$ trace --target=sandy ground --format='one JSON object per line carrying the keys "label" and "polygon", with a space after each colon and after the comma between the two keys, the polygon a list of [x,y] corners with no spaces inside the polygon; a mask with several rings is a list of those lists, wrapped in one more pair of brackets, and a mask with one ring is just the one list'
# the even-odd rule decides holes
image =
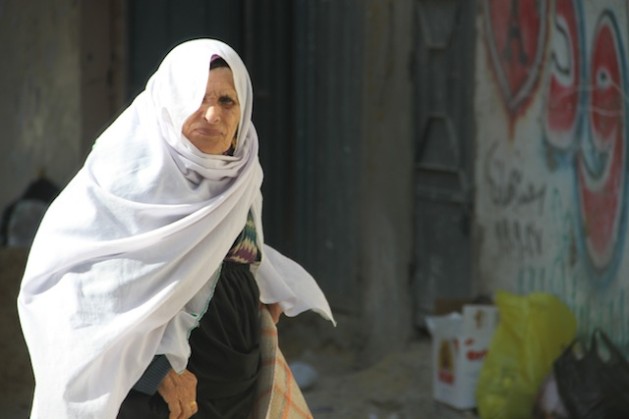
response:
{"label": "sandy ground", "polygon": [[329,418],[348,419],[357,418],[380,419],[413,419],[418,418],[452,419],[477,417],[470,412],[459,412],[435,402],[432,397],[429,368],[426,361],[417,356],[429,355],[429,344],[425,342],[414,342],[403,352],[391,354],[372,367],[350,371],[328,370],[322,368],[322,363],[315,361],[314,365],[321,367],[321,378],[311,389],[307,389],[304,393],[315,418]]}
{"label": "sandy ground", "polygon": [[315,418],[328,419],[450,419],[477,418],[472,412],[461,412],[435,402],[432,396],[431,343],[429,337],[419,337],[408,343],[404,350],[390,354],[369,366],[361,365],[356,359],[356,354],[347,348],[339,348],[329,343],[319,347],[310,343],[311,349],[305,349],[303,335],[307,334],[312,321],[306,316],[302,319],[289,319],[280,330],[280,342],[289,364],[304,363],[314,368],[319,377],[312,386],[305,388],[303,392]]}
{"label": "sandy ground", "polygon": [[[350,347],[341,348],[324,339],[318,340],[321,322],[308,315],[302,315],[295,319],[283,319],[280,325],[280,343],[289,362],[306,364],[316,372],[317,380],[303,391],[315,418],[328,419],[351,419],[355,418],[376,419],[455,419],[476,417],[470,412],[459,412],[435,402],[431,392],[430,339],[421,336],[409,343],[403,351],[390,354],[374,364],[366,366],[357,363],[355,354]],[[8,419],[27,419],[32,394],[33,382],[28,356],[19,326],[15,301],[27,253],[19,249],[0,248],[0,328],[5,335],[0,344],[0,357],[3,361],[0,371],[0,417]]]}

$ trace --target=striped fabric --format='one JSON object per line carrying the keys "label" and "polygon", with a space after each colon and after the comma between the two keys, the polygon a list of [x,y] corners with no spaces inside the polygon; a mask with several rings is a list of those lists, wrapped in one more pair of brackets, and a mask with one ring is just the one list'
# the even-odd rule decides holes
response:
{"label": "striped fabric", "polygon": [[257,236],[254,219],[251,210],[249,210],[245,227],[235,241],[225,259],[227,261],[246,264],[260,261],[260,257],[259,250],[257,246]]}
{"label": "striped fabric", "polygon": [[259,377],[255,406],[250,419],[309,419],[313,417],[285,359],[278,345],[278,336],[277,329],[267,309],[261,309],[261,352],[262,364]]}

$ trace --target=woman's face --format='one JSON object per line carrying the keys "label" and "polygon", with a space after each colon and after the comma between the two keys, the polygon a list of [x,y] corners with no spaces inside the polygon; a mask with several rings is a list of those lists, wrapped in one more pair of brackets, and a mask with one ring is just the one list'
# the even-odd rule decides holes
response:
{"label": "woman's face", "polygon": [[224,67],[220,67],[211,70],[208,79],[205,95],[199,108],[185,120],[182,129],[182,133],[195,146],[201,151],[207,154],[222,154],[227,151],[235,140],[240,117],[240,108],[235,88],[231,69]]}

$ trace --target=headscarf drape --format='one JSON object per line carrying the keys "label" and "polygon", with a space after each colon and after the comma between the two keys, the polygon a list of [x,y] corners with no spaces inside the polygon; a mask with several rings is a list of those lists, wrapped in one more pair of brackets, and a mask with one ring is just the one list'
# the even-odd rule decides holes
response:
{"label": "headscarf drape", "polygon": [[[18,299],[21,324],[30,351],[36,382],[32,418],[115,418],[122,400],[156,354],[165,354],[176,371],[184,369],[190,353],[187,337],[203,313],[212,294],[224,256],[246,223],[247,213],[252,209],[263,259],[255,273],[263,303],[279,302],[289,316],[311,308],[332,321],[329,305],[318,286],[303,268],[263,243],[261,219],[261,195],[262,171],[258,159],[258,139],[252,120],[252,86],[246,69],[236,52],[222,42],[204,39],[183,43],[168,54],[143,91],[96,141],[87,161],[47,211],[32,246]],[[206,155],[194,147],[180,132],[185,118],[198,108],[205,90],[211,57],[222,56],[232,70],[241,111],[236,149],[233,156]]]}

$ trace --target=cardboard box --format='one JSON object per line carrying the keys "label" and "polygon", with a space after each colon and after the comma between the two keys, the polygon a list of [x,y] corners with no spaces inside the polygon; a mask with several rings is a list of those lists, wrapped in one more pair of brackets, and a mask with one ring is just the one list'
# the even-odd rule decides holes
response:
{"label": "cardboard box", "polygon": [[455,312],[445,315],[430,316],[426,318],[426,323],[432,336],[432,350],[433,394],[435,399],[458,409],[470,409],[476,407],[475,392],[479,374],[493,334],[498,322],[498,314],[497,307],[490,305],[465,304],[462,309],[462,313]]}

